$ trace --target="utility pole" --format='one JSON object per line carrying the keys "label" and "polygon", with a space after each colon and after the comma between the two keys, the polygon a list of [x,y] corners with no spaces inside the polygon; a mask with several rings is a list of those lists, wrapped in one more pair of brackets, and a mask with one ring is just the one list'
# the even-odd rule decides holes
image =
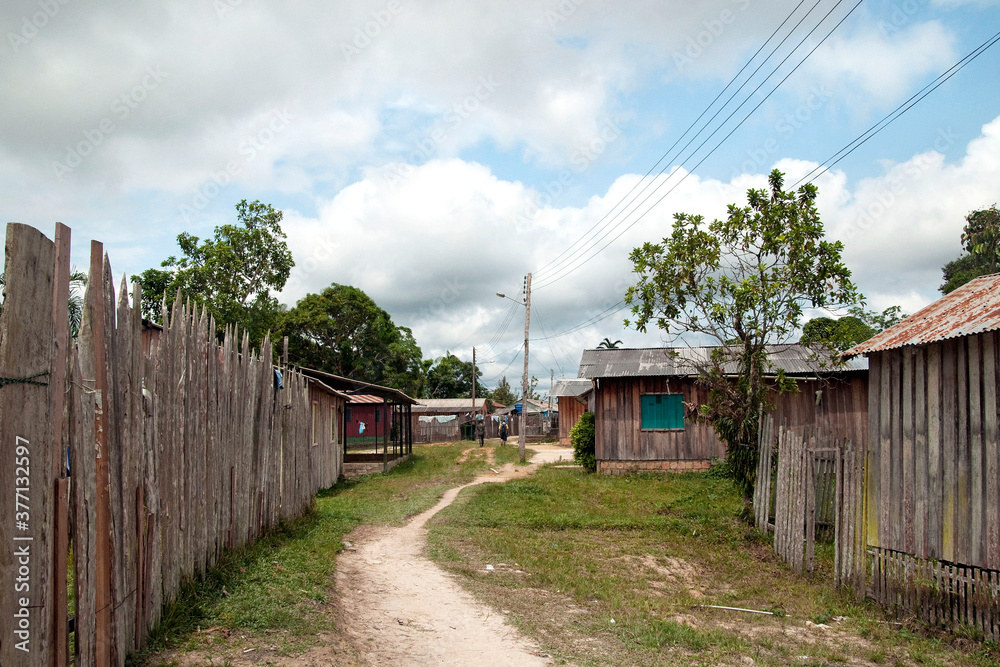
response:
{"label": "utility pole", "polygon": [[546,435],[548,438],[548,433],[551,429],[552,411],[552,393],[554,381],[554,370],[550,368],[550,388],[548,394],[548,415],[546,427],[547,432]]}
{"label": "utility pole", "polygon": [[525,280],[525,316],[524,339],[524,365],[522,381],[522,421],[519,442],[520,459],[521,463],[525,463],[525,445],[527,426],[528,392],[529,390],[529,336],[530,314],[531,282],[532,274],[528,273]]}
{"label": "utility pole", "polygon": [[472,371],[472,412],[474,429],[473,430],[473,439],[476,440],[476,431],[478,427],[478,416],[476,410],[476,351],[474,346],[473,348],[472,353],[472,362],[473,366]]}

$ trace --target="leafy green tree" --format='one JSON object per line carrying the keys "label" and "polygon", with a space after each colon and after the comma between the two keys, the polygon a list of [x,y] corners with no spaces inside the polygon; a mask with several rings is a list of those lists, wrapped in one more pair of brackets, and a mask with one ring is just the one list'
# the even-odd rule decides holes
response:
{"label": "leafy green tree", "polygon": [[618,349],[622,342],[621,340],[611,341],[607,336],[597,345],[598,349]]}
{"label": "leafy green tree", "polygon": [[422,361],[422,354],[409,328],[395,326],[389,315],[359,288],[334,283],[319,294],[310,294],[301,299],[284,317],[283,333],[289,337],[289,358],[296,365],[314,368],[358,380],[394,387],[412,396],[419,396],[424,390],[426,367]]}
{"label": "leafy green tree", "polygon": [[492,393],[492,398],[495,402],[509,407],[514,405],[517,401],[517,397],[513,392],[510,385],[505,376],[503,376],[497,387]]}
{"label": "leafy green tree", "polygon": [[[428,372],[426,398],[458,398],[471,397],[472,391],[472,381],[473,363],[462,361],[448,351]],[[476,367],[477,389],[477,397],[487,397],[488,391],[485,387],[480,391],[479,379],[483,373],[480,369]]]}
{"label": "leafy green tree", "polygon": [[282,310],[272,292],[280,291],[284,286],[294,262],[280,225],[283,214],[270,205],[243,200],[236,205],[237,223],[216,227],[213,238],[202,240],[186,232],[179,234],[177,239],[182,255],[168,257],[162,264],[163,269],[150,269],[133,278],[143,289],[143,315],[159,322],[158,305],[164,296],[171,301],[176,292],[207,308],[221,330],[227,325],[237,325],[249,332],[253,342],[258,345],[268,330],[276,329],[279,324]]}
{"label": "leafy green tree", "polygon": [[597,466],[596,457],[596,429],[595,416],[593,412],[588,411],[583,413],[578,421],[572,428],[570,432],[570,439],[574,452],[574,459],[583,466],[585,470],[592,473],[596,471]]}
{"label": "leafy green tree", "polygon": [[946,264],[942,269],[944,282],[938,289],[945,295],[977,277],[997,272],[1000,268],[1000,213],[995,204],[989,208],[972,211],[967,216],[961,239],[966,253]]}
{"label": "leafy green tree", "polygon": [[[813,184],[802,185],[797,192],[784,192],[782,173],[774,169],[769,176],[769,191],[749,189],[747,207],[729,205],[727,218],[706,224],[702,215],[676,214],[672,235],[659,243],[645,243],[629,255],[640,280],[627,290],[625,300],[632,308],[633,320],[625,322],[645,331],[651,322],[670,335],[694,334],[715,339],[719,344],[709,364],[699,370],[699,381],[708,388],[708,402],[700,408],[700,417],[710,423],[727,446],[727,455],[737,487],[748,501],[752,496],[757,456],[758,414],[770,408],[767,374],[772,368],[766,353],[767,344],[787,343],[799,328],[804,307],[836,307],[853,304],[861,298],[842,259],[843,244],[825,239],[823,225],[815,206],[817,190]],[[794,390],[794,384],[778,372],[777,391]],[[722,370],[725,362],[736,362],[737,377],[730,380]]]}

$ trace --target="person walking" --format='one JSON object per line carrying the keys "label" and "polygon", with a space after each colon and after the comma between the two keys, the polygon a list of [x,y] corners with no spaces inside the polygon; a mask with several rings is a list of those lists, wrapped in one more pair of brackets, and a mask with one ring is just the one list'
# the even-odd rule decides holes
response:
{"label": "person walking", "polygon": [[480,447],[484,446],[485,428],[485,423],[481,415],[477,416],[476,427],[476,434],[478,438]]}
{"label": "person walking", "polygon": [[499,430],[499,436],[501,440],[501,446],[504,446],[506,443],[508,435],[508,427],[506,421],[502,421],[500,425]]}

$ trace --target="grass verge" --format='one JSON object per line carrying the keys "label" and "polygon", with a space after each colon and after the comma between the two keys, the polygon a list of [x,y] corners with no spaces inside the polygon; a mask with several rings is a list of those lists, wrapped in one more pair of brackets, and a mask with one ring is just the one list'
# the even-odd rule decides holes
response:
{"label": "grass verge", "polygon": [[[196,581],[187,581],[178,600],[167,608],[146,649],[129,657],[129,664],[177,663],[176,651],[218,653],[236,648],[286,655],[298,653],[317,643],[318,636],[336,628],[332,588],[336,554],[343,548],[342,538],[360,525],[401,525],[406,519],[434,505],[445,490],[467,482],[490,467],[487,456],[493,447],[479,448],[469,441],[446,445],[415,446],[413,456],[387,473],[343,481],[319,493],[312,513],[284,525],[247,548],[225,554],[218,566]],[[496,448],[496,461],[502,465],[511,455],[517,459],[517,448]],[[349,648],[343,647],[345,665],[353,662]],[[321,640],[328,643],[332,638],[326,633]]]}
{"label": "grass verge", "polygon": [[[876,609],[832,588],[832,548],[820,546],[815,573],[804,578],[795,575],[775,557],[767,540],[735,518],[743,506],[729,481],[704,474],[611,477],[586,474],[578,470],[546,467],[530,478],[469,489],[430,523],[431,556],[458,576],[478,597],[498,609],[551,652],[581,665],[743,664],[772,665],[995,665],[1000,654],[997,647],[919,631],[913,624],[895,625]],[[769,611],[771,615],[711,609],[710,605]]]}

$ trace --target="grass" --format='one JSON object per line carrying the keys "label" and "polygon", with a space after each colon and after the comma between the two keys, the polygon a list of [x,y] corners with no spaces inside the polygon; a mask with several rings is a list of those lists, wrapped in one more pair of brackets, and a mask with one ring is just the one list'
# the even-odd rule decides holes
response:
{"label": "grass", "polygon": [[[343,537],[362,524],[400,525],[414,515],[434,505],[445,490],[467,482],[488,469],[483,448],[461,463],[456,463],[463,451],[475,446],[469,441],[451,445],[415,446],[413,456],[384,475],[370,475],[342,482],[319,493],[314,510],[304,517],[288,523],[247,548],[225,554],[218,566],[201,578],[186,582],[179,599],[167,608],[146,649],[129,657],[131,665],[156,661],[155,654],[169,649],[202,650],[237,640],[248,642],[264,637],[281,654],[297,653],[316,640],[316,634],[333,628],[332,589],[336,554],[343,549]],[[517,457],[517,448],[497,448],[497,463]]]}
{"label": "grass", "polygon": [[[513,622],[555,654],[582,664],[737,664],[749,657],[757,664],[995,664],[1000,655],[995,646],[968,642],[959,650],[933,635],[886,623],[880,610],[832,589],[832,545],[818,545],[816,573],[798,578],[775,557],[768,541],[736,518],[743,505],[729,481],[704,474],[611,477],[549,467],[526,479],[471,489],[431,521],[431,556],[456,574],[484,601],[509,612]],[[771,616],[709,609],[707,604],[773,612]],[[830,630],[808,628],[806,621],[832,625]]]}
{"label": "grass", "polygon": [[[581,665],[726,664],[789,665],[996,665],[1000,654],[996,645],[965,636],[927,632],[914,624],[891,624],[878,608],[832,590],[832,548],[818,544],[816,573],[798,578],[775,557],[768,541],[736,518],[743,506],[728,480],[701,474],[612,477],[586,474],[577,469],[544,467],[529,478],[469,488],[430,522],[430,554],[477,596],[501,612],[556,659]],[[148,651],[130,658],[131,663],[163,661],[153,652],[171,648],[212,654],[266,644],[278,655],[298,654],[317,642],[341,641],[332,591],[335,561],[345,536],[360,524],[398,525],[436,503],[445,490],[467,482],[489,468],[519,461],[517,446],[477,448],[478,443],[414,447],[414,456],[388,473],[342,482],[318,495],[314,512],[281,528],[249,548],[227,555],[221,565],[197,582],[188,582],[181,599],[168,609]],[[708,604],[771,611],[768,616],[709,609]],[[806,621],[832,625],[832,630],[807,628]]]}

